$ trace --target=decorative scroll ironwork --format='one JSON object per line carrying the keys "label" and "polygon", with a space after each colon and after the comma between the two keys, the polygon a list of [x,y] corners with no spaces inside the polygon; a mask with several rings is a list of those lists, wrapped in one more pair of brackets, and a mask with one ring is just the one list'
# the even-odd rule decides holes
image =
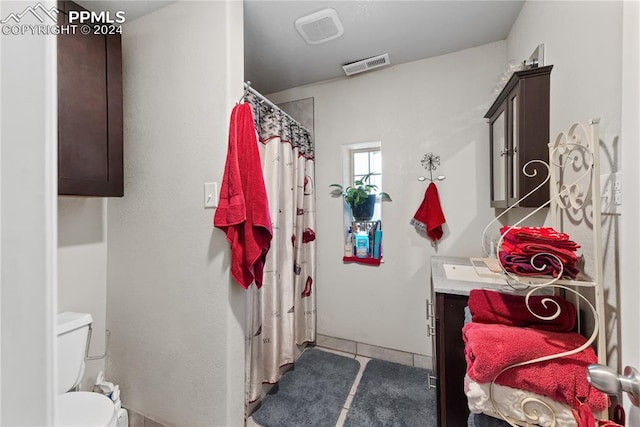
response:
{"label": "decorative scroll ironwork", "polygon": [[[573,124],[566,133],[560,133],[554,141],[549,144],[549,164],[540,160],[533,160],[524,165],[523,174],[528,177],[537,176],[540,170],[546,171],[546,176],[542,183],[521,198],[513,205],[505,210],[486,226],[482,235],[482,248],[485,256],[489,256],[490,240],[488,236],[488,230],[509,212],[547,183],[551,186],[550,199],[515,223],[502,233],[497,243],[496,253],[499,254],[505,235],[546,207],[550,205],[553,224],[559,224],[561,212],[570,210],[577,211],[585,208],[591,200],[596,217],[592,224],[594,231],[594,245],[599,246],[599,199],[593,196],[599,187],[598,162],[597,152],[599,140],[598,133],[598,120],[593,120],[587,125],[580,123]],[[530,289],[526,294],[525,301],[526,307],[532,315],[541,320],[553,320],[561,314],[561,307],[550,298],[543,298],[542,303],[543,307],[548,309],[555,306],[555,313],[547,317],[536,313],[529,304],[530,297],[536,292],[551,288],[565,291],[575,295],[589,308],[595,320],[593,330],[587,341],[581,346],[573,350],[534,359],[507,366],[495,376],[490,385],[490,398],[495,412],[511,425],[516,427],[534,425],[540,418],[539,408],[547,412],[547,416],[551,418],[551,426],[555,426],[557,418],[552,407],[533,397],[524,399],[520,405],[522,411],[528,419],[526,423],[512,418],[501,412],[494,398],[494,386],[496,381],[502,374],[511,369],[573,355],[585,350],[599,338],[598,353],[605,352],[604,336],[598,334],[604,331],[600,316],[604,315],[602,297],[602,284],[601,267],[596,265],[597,275],[594,281],[562,280],[564,270],[562,261],[552,253],[540,253],[531,257],[530,263],[537,271],[543,271],[547,266],[541,262],[540,255],[549,256],[557,260],[561,270],[556,277],[521,277],[507,271],[497,255],[497,260],[502,271],[501,275],[509,287],[520,290]],[[582,286],[595,287],[597,309],[587,298],[576,290]],[[595,264],[601,263],[599,249],[594,248]],[[574,289],[564,284],[572,285]]]}

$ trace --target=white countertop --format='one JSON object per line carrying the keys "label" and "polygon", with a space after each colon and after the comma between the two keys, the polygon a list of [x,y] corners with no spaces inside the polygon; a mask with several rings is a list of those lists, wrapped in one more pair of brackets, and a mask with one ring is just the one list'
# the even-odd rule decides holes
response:
{"label": "white countertop", "polygon": [[[461,257],[436,256],[431,258],[432,280],[434,293],[441,293],[461,295],[469,295],[469,290],[477,288],[510,291],[514,290],[507,285],[505,281],[500,279],[493,279],[475,275],[471,262],[469,258]],[[455,271],[455,266],[464,267],[459,269],[461,274],[450,274]],[[446,274],[449,269],[449,276]]]}

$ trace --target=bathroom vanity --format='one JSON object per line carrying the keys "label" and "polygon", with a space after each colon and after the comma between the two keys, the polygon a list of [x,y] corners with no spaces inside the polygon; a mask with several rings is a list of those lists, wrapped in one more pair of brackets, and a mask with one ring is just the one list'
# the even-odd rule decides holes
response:
{"label": "bathroom vanity", "polygon": [[464,379],[466,368],[462,330],[464,323],[464,308],[467,304],[469,291],[476,288],[501,289],[505,281],[478,276],[469,258],[436,256],[431,258],[432,302],[435,311],[428,310],[428,318],[430,323],[429,334],[434,342],[436,366],[434,372],[438,397],[438,409],[439,427],[457,427],[466,425],[469,413],[464,388]]}

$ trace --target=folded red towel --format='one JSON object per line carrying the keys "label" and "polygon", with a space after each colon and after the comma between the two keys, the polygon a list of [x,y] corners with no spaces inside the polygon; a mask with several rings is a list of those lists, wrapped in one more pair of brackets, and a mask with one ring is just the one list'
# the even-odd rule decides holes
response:
{"label": "folded red towel", "polygon": [[503,240],[501,244],[501,250],[503,250],[509,254],[526,255],[530,256],[538,254],[547,253],[558,257],[563,264],[575,265],[579,261],[576,255],[573,251],[553,246],[548,244],[536,243],[524,243],[514,244]]}
{"label": "folded red towel", "polygon": [[[463,336],[465,343],[465,356],[467,363],[467,374],[478,383],[489,383],[507,366],[544,356],[562,353],[579,347],[586,342],[585,338],[575,333],[564,333],[544,331],[530,328],[520,328],[502,325],[470,322],[463,327]],[[607,397],[589,384],[586,377],[586,368],[589,364],[597,363],[597,358],[592,348],[588,348],[577,354],[539,363],[509,369],[497,378],[496,383],[540,394],[575,407],[577,398],[583,400],[594,411],[604,410],[608,405]]]}
{"label": "folded red towel", "polygon": [[218,206],[214,215],[214,226],[224,231],[231,246],[231,273],[236,282],[247,289],[255,279],[256,287],[261,287],[265,257],[269,249],[272,236],[272,226],[270,218],[268,204],[256,134],[250,106],[245,103],[235,106],[232,112],[229,131],[228,150]]}
{"label": "folded red towel", "polygon": [[573,304],[558,296],[548,295],[532,295],[529,299],[529,307],[537,314],[543,317],[549,317],[555,314],[559,306],[560,311],[557,318],[550,320],[543,320],[536,317],[527,309],[524,296],[516,295],[481,289],[474,289],[469,292],[468,306],[471,313],[473,322],[496,324],[521,327],[530,327],[538,329],[559,332],[570,332],[575,328],[576,310]]}
{"label": "folded red towel", "polygon": [[519,276],[531,276],[550,275],[557,278],[562,270],[562,275],[574,280],[580,271],[574,266],[569,264],[563,264],[554,257],[544,254],[537,255],[532,263],[533,255],[527,255],[509,254],[505,251],[500,251],[499,256],[501,263],[505,270]]}
{"label": "folded red towel", "polygon": [[504,226],[500,228],[500,233],[504,236],[504,240],[510,241],[513,245],[520,243],[539,243],[548,244],[558,248],[562,248],[574,251],[580,247],[577,243],[571,240],[568,234],[557,231],[551,227],[516,227]]}
{"label": "folded red towel", "polygon": [[441,238],[443,234],[442,224],[446,222],[440,203],[437,188],[435,184],[431,182],[425,191],[425,195],[423,200],[410,223],[410,224],[419,229],[424,230],[430,239],[435,242]]}

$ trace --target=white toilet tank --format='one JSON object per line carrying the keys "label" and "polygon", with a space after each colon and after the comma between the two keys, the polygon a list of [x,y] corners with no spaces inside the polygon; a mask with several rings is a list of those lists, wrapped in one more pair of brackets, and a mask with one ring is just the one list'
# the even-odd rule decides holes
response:
{"label": "white toilet tank", "polygon": [[78,385],[80,382],[84,373],[85,365],[84,359],[88,336],[89,326],[92,322],[91,314],[85,313],[64,312],[57,315],[57,352],[58,394],[65,393]]}

